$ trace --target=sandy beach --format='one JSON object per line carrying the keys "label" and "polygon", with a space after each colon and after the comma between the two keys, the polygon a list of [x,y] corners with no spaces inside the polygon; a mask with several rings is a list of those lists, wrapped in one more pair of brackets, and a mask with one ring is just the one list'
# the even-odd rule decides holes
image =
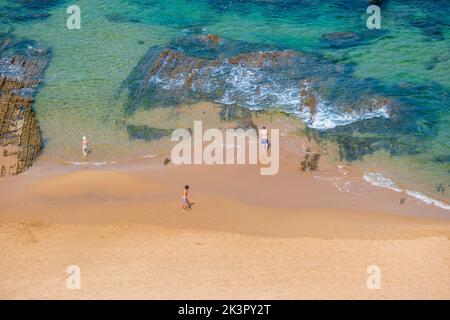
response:
{"label": "sandy beach", "polygon": [[[338,174],[337,170],[325,165],[315,173],[302,173],[298,170],[297,159],[284,149],[281,156],[285,159],[277,176],[261,176],[255,166],[163,166],[160,158],[145,159],[104,166],[35,166],[24,175],[0,180],[0,236],[1,240],[0,299],[366,299],[450,299],[450,221],[445,210],[409,199],[403,205],[399,204],[399,193],[367,185],[369,192],[352,193],[339,191],[333,180],[317,179]],[[67,268],[71,265],[79,266],[81,271],[81,290],[70,290],[66,288]],[[381,272],[381,289],[369,291],[367,267],[377,265]],[[185,213],[181,211],[182,186],[187,183],[192,186],[193,209]]]}
{"label": "sandy beach", "polygon": [[[333,1],[252,0],[246,1],[80,0],[73,4],[62,0],[0,0],[0,299],[450,299],[450,37],[450,6],[444,1],[389,1],[359,0]],[[192,210],[182,211],[184,191],[189,189]]]}

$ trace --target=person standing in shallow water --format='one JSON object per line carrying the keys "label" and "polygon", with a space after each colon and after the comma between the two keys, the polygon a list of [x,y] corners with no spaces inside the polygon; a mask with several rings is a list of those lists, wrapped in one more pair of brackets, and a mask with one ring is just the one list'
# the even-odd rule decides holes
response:
{"label": "person standing in shallow water", "polygon": [[88,141],[86,137],[87,136],[83,136],[82,141],[82,153],[84,158],[86,159],[88,155]]}
{"label": "person standing in shallow water", "polygon": [[263,147],[264,147],[265,151],[269,150],[268,149],[269,143],[268,135],[268,131],[266,127],[264,125],[260,131],[260,142]]}
{"label": "person standing in shallow water", "polygon": [[190,189],[189,185],[186,185],[183,190],[182,203],[182,208],[183,212],[188,211],[186,210],[191,209],[191,204],[188,198],[188,194]]}

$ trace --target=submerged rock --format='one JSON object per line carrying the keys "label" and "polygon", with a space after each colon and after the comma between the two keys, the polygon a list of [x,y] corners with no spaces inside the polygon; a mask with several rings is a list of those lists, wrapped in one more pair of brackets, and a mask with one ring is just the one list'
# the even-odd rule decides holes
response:
{"label": "submerged rock", "polygon": [[233,104],[234,105],[222,105],[222,109],[219,115],[223,121],[236,121],[236,128],[247,129],[251,128],[253,129],[257,129],[257,127],[253,121],[251,111],[245,108],[243,108],[237,105]]}
{"label": "submerged rock", "polygon": [[108,21],[116,23],[140,23],[140,20],[138,19],[131,18],[125,15],[117,14],[108,14],[110,15],[105,15],[105,17]]}
{"label": "submerged rock", "polygon": [[[0,14],[0,24],[16,23],[20,23],[35,20],[41,20],[49,18],[51,16],[50,11],[56,6],[64,0],[45,0],[47,1],[39,0],[18,0],[14,1],[9,1],[15,5],[9,6],[7,1],[6,4],[2,4],[2,11]],[[4,11],[7,14],[3,14]]]}
{"label": "submerged rock", "polygon": [[[222,106],[221,116],[223,120],[235,120],[238,127],[248,128],[254,126],[248,113],[252,111],[271,109],[277,109],[296,114],[312,129],[325,130],[372,118],[388,118],[394,103],[391,99],[382,96],[373,89],[376,83],[371,79],[358,79],[352,76],[354,66],[347,64],[334,62],[316,54],[309,54],[292,50],[255,50],[230,56],[234,51],[234,46],[229,46],[231,50],[218,53],[216,47],[226,48],[228,40],[210,35],[189,35],[184,39],[178,39],[169,47],[151,47],[121,87],[128,89],[128,101],[125,112],[128,117],[140,108],[168,107],[205,101],[214,101]],[[372,148],[358,147],[358,152],[342,152],[343,156],[354,159],[364,152],[372,152]],[[339,143],[350,143],[350,140],[339,139]]]}
{"label": "submerged rock", "polygon": [[146,125],[127,125],[126,129],[130,138],[135,139],[139,139],[147,141],[158,140],[162,138],[171,134],[172,130],[162,129],[157,128],[149,127]]}
{"label": "submerged rock", "polygon": [[173,50],[182,52],[187,55],[199,58],[212,59],[220,59],[229,58],[244,53],[250,53],[248,52],[275,50],[275,48],[267,46],[261,46],[260,44],[252,43],[236,40],[225,39],[214,34],[197,34],[190,31],[187,31],[185,35],[177,38],[170,44],[168,48]]}
{"label": "submerged rock", "polygon": [[[14,55],[7,57],[0,58],[0,176],[11,175],[15,175],[24,172],[32,163],[40,151],[42,144],[42,140],[38,124],[32,107],[34,94],[41,83],[43,74],[50,58],[50,53],[46,50],[31,50],[25,55]],[[0,44],[0,48],[6,49],[13,40],[1,40]],[[0,50],[0,57],[3,51]]]}
{"label": "submerged rock", "polygon": [[362,41],[362,37],[356,33],[354,32],[333,32],[322,35],[321,40],[321,42],[327,45],[334,48],[341,48],[353,46],[358,44]]}
{"label": "submerged rock", "polygon": [[342,76],[345,71],[337,71],[334,65],[323,61],[319,58],[290,50],[278,51],[262,51],[239,54],[230,58],[216,59],[209,59],[190,56],[183,52],[169,48],[153,47],[149,51],[125,82],[129,92],[129,100],[126,111],[127,116],[140,107],[148,108],[156,106],[174,106],[183,103],[195,102],[199,100],[211,100],[226,105],[235,104],[253,110],[274,107],[282,108],[288,111],[295,112],[299,106],[300,92],[299,82],[304,77],[315,78],[319,76],[328,75]]}
{"label": "submerged rock", "polygon": [[442,28],[446,25],[440,21],[438,20],[440,19],[436,19],[433,17],[428,17],[424,19],[418,19],[410,21],[410,25],[421,30],[423,34],[423,35],[427,36],[430,40],[439,41],[445,40],[444,29]]}

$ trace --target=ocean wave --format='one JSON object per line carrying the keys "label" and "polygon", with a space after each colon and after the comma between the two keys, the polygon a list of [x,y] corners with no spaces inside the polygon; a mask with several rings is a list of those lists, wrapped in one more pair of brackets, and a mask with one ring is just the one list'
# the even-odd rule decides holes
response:
{"label": "ocean wave", "polygon": [[20,65],[11,63],[11,59],[7,58],[4,58],[0,59],[0,74],[3,76],[20,80],[22,79],[24,74],[24,70]]}
{"label": "ocean wave", "polygon": [[317,102],[315,115],[313,115],[310,108],[306,105],[304,97],[299,96],[297,105],[302,106],[294,113],[303,120],[308,127],[319,130],[325,130],[332,129],[339,126],[344,126],[359,121],[374,118],[390,118],[387,110],[387,106],[374,110],[362,111],[342,112],[337,107],[326,101],[318,94],[312,92],[309,85],[306,81],[302,84],[304,85],[304,90],[313,95]]}
{"label": "ocean wave", "polygon": [[450,210],[450,205],[429,197],[417,191],[405,190],[405,191],[408,195],[417,199],[425,203],[430,205],[434,205],[441,208],[448,210]]}
{"label": "ocean wave", "polygon": [[385,188],[392,190],[396,192],[404,192],[408,195],[421,201],[429,205],[433,205],[441,208],[446,210],[450,210],[450,205],[438,200],[434,199],[423,194],[419,192],[400,188],[390,179],[385,177],[380,173],[366,173],[363,177],[366,181],[375,186]]}
{"label": "ocean wave", "polygon": [[370,111],[359,113],[355,111],[350,113],[340,113],[334,108],[327,104],[322,102],[318,104],[317,111],[314,117],[309,113],[296,112],[304,121],[308,127],[313,128],[319,130],[323,130],[332,129],[339,126],[343,126],[359,121],[374,118],[389,118],[389,115],[387,111],[386,107],[374,111]]}
{"label": "ocean wave", "polygon": [[396,192],[403,192],[404,190],[400,188],[390,179],[385,177],[380,173],[366,173],[363,175],[363,179],[373,185],[379,187],[386,188],[392,190]]}

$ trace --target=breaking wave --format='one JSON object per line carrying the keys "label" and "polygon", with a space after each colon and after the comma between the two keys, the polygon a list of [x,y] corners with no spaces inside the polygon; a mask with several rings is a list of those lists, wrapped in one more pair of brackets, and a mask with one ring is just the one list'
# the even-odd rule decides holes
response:
{"label": "breaking wave", "polygon": [[[308,127],[320,130],[325,130],[346,125],[362,120],[379,117],[390,118],[386,107],[369,111],[342,112],[339,108],[317,96],[317,107],[314,117],[308,107],[304,107],[301,95],[301,89],[298,82],[285,77],[274,75],[255,67],[250,67],[243,64],[233,64],[225,60],[217,66],[200,68],[193,71],[195,79],[202,79],[202,81],[191,81],[191,91],[213,97],[215,102],[227,105],[238,104],[251,110],[259,110],[273,108],[280,108],[287,112],[297,115]],[[172,78],[166,78],[158,72],[149,79],[149,83],[166,90],[177,90],[185,87],[187,82],[193,75],[181,73]],[[167,62],[163,60],[163,67]]]}
{"label": "breaking wave", "polygon": [[379,187],[386,188],[392,190],[396,192],[403,192],[403,189],[401,189],[390,179],[385,177],[380,173],[366,173],[363,175],[363,179],[373,185]]}
{"label": "breaking wave", "polygon": [[408,195],[421,201],[427,204],[436,206],[446,210],[450,210],[450,205],[438,200],[434,199],[423,194],[419,192],[405,189],[402,189],[395,184],[391,179],[385,177],[380,173],[366,173],[363,177],[365,181],[366,181],[375,186],[392,190],[396,192],[404,192]]}
{"label": "breaking wave", "polygon": [[23,78],[24,72],[23,68],[20,66],[16,64],[11,63],[11,60],[8,58],[4,58],[0,59],[0,74],[5,77],[14,78],[19,80]]}

